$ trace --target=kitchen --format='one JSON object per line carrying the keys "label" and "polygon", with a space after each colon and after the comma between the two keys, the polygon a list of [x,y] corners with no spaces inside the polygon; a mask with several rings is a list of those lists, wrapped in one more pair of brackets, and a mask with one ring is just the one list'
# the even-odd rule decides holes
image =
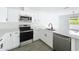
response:
{"label": "kitchen", "polygon": [[[30,51],[79,51],[79,26],[77,26],[77,28],[78,28],[76,32],[71,30],[70,31],[71,23],[69,23],[69,20],[73,18],[76,18],[76,20],[79,16],[79,7],[0,7],[0,50],[2,51]],[[30,48],[29,48],[30,47],[29,43],[30,44],[33,46]],[[36,41],[40,41],[40,43],[39,43]],[[34,45],[31,44],[35,44],[35,48]],[[22,48],[25,49],[23,50],[22,49]],[[28,48],[30,49],[26,50],[28,49],[26,48]],[[34,43],[37,42],[36,44]],[[47,46],[47,50],[46,49],[46,48]],[[79,23],[77,24],[79,25]],[[28,47],[27,46],[26,45],[28,45]],[[27,47],[25,47],[23,46],[25,46]],[[45,48],[44,46],[45,46],[46,46]],[[38,47],[40,48],[37,48]]]}

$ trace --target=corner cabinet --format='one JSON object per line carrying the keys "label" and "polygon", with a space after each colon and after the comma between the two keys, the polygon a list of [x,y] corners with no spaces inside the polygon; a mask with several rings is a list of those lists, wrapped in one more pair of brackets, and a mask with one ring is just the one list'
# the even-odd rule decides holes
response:
{"label": "corner cabinet", "polygon": [[45,42],[46,44],[52,48],[53,48],[53,32],[52,32],[48,30],[42,30],[41,33],[41,40]]}
{"label": "corner cabinet", "polygon": [[50,31],[45,29],[36,29],[38,30],[34,30],[34,40],[36,40],[40,39],[50,47],[53,48],[53,32]]}

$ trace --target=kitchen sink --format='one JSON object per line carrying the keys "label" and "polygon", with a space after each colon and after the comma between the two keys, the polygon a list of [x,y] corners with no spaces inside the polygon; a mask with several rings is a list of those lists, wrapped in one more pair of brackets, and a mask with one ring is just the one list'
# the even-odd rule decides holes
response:
{"label": "kitchen sink", "polygon": [[52,30],[53,29],[46,28],[46,30],[55,31],[54,29]]}

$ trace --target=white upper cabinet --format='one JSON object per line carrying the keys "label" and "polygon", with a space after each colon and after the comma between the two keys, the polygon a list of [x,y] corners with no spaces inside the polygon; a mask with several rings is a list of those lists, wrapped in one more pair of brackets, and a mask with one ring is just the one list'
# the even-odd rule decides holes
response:
{"label": "white upper cabinet", "polygon": [[19,15],[20,17],[20,11],[22,10],[14,8],[1,7],[0,8],[0,22],[19,22],[19,17],[20,19]]}
{"label": "white upper cabinet", "polygon": [[19,17],[20,19],[19,15],[20,17],[20,10],[18,9],[14,9],[8,8],[8,13],[7,14],[8,20],[6,21],[11,22],[19,22]]}
{"label": "white upper cabinet", "polygon": [[7,16],[7,8],[3,7],[0,7],[0,22],[6,22]]}

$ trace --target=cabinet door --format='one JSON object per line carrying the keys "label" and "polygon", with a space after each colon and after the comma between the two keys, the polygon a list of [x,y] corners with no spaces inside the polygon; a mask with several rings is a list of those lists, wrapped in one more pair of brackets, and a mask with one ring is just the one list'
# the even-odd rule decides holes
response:
{"label": "cabinet door", "polygon": [[20,10],[16,9],[14,9],[8,8],[8,14],[7,12],[8,16],[8,22],[19,22],[19,18]]}
{"label": "cabinet door", "polygon": [[6,22],[7,16],[7,8],[3,7],[0,7],[0,22]]}
{"label": "cabinet door", "polygon": [[47,44],[48,45],[52,48],[53,48],[53,32],[52,32],[48,30],[46,30],[45,33],[44,37],[45,35],[45,41]]}
{"label": "cabinet door", "polygon": [[20,33],[20,42],[26,41],[32,39],[33,39],[33,31],[28,31],[30,32],[26,32]]}
{"label": "cabinet door", "polygon": [[12,48],[15,48],[19,46],[20,44],[20,39],[18,34],[12,34],[11,40],[12,38],[12,45],[13,43]]}
{"label": "cabinet door", "polygon": [[42,40],[48,45],[52,48],[53,48],[53,32],[52,32],[48,30],[42,30],[41,33],[41,40]]}
{"label": "cabinet door", "polygon": [[8,32],[4,37],[4,42],[3,46],[4,44],[3,49],[6,50],[10,50],[11,49],[13,44],[12,43],[12,39],[10,38],[10,34]]}
{"label": "cabinet door", "polygon": [[41,31],[37,29],[35,30],[34,31],[34,35],[33,36],[34,38],[33,39],[34,41],[42,38],[41,37],[40,35],[42,35],[40,33]]}

